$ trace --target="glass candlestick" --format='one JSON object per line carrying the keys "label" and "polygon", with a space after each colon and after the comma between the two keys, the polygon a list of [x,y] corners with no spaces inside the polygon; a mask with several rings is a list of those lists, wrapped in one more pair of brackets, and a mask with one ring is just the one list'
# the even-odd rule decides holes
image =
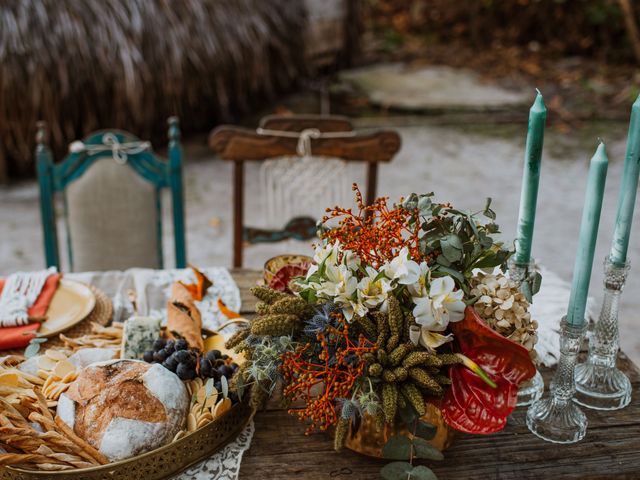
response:
{"label": "glass candlestick", "polygon": [[561,323],[560,350],[560,357],[556,371],[550,385],[550,394],[534,402],[528,409],[526,422],[530,431],[544,440],[556,443],[573,443],[581,440],[585,436],[587,428],[587,418],[577,405],[572,401],[575,393],[575,382],[574,377],[576,361],[582,342],[586,328],[586,323],[578,326],[569,324],[564,316]]}
{"label": "glass candlestick", "polygon": [[[521,383],[518,388],[517,406],[525,406],[529,405],[540,398],[544,391],[544,380],[537,369],[533,378]],[[533,257],[529,262],[524,264],[516,262],[513,256],[508,259],[509,278],[515,282],[520,289],[526,281],[531,285],[536,272],[536,265]]]}
{"label": "glass candlestick", "polygon": [[602,307],[599,318],[589,338],[589,351],[587,361],[576,366],[576,392],[575,401],[581,405],[589,408],[601,410],[614,410],[624,408],[631,402],[631,383],[627,376],[616,367],[616,362],[619,346],[618,314],[620,297],[629,271],[629,262],[623,265],[616,265],[607,257],[604,263],[605,276],[604,281],[605,290]]}

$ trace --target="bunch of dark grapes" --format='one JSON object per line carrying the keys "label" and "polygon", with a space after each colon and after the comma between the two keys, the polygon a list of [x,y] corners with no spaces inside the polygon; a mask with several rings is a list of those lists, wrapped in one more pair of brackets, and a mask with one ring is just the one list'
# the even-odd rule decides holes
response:
{"label": "bunch of dark grapes", "polygon": [[214,385],[219,392],[221,389],[221,377],[226,377],[227,381],[229,381],[238,368],[238,364],[231,362],[229,355],[221,354],[220,350],[212,350],[207,352],[204,356],[200,358],[200,376],[204,378],[213,378],[215,382]]}
{"label": "bunch of dark grapes", "polygon": [[198,351],[189,349],[188,343],[184,339],[174,340],[166,340],[162,338],[158,338],[153,345],[153,349],[145,352],[143,357],[146,362],[151,363],[161,363],[164,367],[173,372],[182,380],[193,380],[197,375],[196,368],[198,356]]}
{"label": "bunch of dark grapes", "polygon": [[225,376],[228,382],[238,368],[237,364],[232,362],[229,356],[217,350],[208,351],[204,356],[200,356],[198,350],[189,348],[188,344],[184,339],[176,340],[167,340],[159,338],[153,343],[153,349],[145,352],[143,358],[147,363],[159,363],[169,370],[175,373],[182,380],[191,380],[198,376],[197,366],[199,361],[199,376],[203,378],[214,378],[216,390],[221,391],[221,377]]}

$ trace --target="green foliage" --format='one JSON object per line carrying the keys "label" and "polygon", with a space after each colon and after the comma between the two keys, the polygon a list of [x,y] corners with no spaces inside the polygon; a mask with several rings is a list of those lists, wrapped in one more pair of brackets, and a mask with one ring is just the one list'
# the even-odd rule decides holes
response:
{"label": "green foliage", "polygon": [[[468,295],[469,291],[468,282],[475,268],[491,268],[499,266],[504,269],[511,252],[503,247],[502,243],[493,238],[500,230],[495,222],[496,214],[491,208],[491,199],[487,199],[483,211],[471,213],[455,209],[449,205],[434,202],[432,193],[420,195],[413,193],[401,204],[405,209],[417,212],[412,219],[413,226],[418,222],[423,233],[419,245],[421,253],[435,257],[435,263],[432,267],[433,276],[451,275],[461,289]],[[479,219],[480,215],[486,218],[483,222]]]}
{"label": "green foliage", "polygon": [[381,469],[381,477],[385,480],[437,480],[436,475],[426,466],[414,466],[407,462],[392,462]]}
{"label": "green foliage", "polygon": [[441,452],[430,444],[425,440],[417,437],[413,439],[414,454],[416,458],[423,459],[440,461],[444,459],[442,452]]}
{"label": "green foliage", "polygon": [[430,440],[434,438],[438,429],[435,426],[421,420],[417,422],[415,433],[416,436],[425,440]]}
{"label": "green foliage", "polygon": [[410,459],[412,453],[412,442],[408,437],[400,435],[395,435],[390,438],[383,447],[382,454],[384,458],[398,460]]}
{"label": "green foliage", "polygon": [[521,284],[520,289],[523,294],[529,303],[532,303],[532,299],[534,295],[538,293],[541,287],[542,277],[540,273],[536,271],[536,272],[531,275],[527,275]]}
{"label": "green foliage", "polygon": [[434,437],[436,428],[434,426],[421,421],[415,418],[414,422],[414,427],[415,435],[410,438],[402,435],[396,435],[390,438],[384,446],[382,451],[383,457],[394,460],[399,460],[386,465],[382,468],[381,473],[382,478],[390,480],[419,479],[438,479],[431,470],[424,466],[412,466],[413,458],[441,461],[444,458],[441,452],[428,443],[426,439],[419,435]]}
{"label": "green foliage", "polygon": [[39,337],[35,337],[29,341],[29,345],[25,349],[24,354],[26,358],[30,358],[38,354],[41,344],[48,340],[45,338]]}

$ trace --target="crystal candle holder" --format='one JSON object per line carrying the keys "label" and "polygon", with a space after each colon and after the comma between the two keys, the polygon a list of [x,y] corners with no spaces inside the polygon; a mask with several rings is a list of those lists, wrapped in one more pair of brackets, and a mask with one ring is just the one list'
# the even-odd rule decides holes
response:
{"label": "crystal candle holder", "polygon": [[587,428],[587,418],[578,406],[572,401],[576,390],[574,376],[576,363],[586,328],[586,324],[578,325],[568,324],[565,316],[561,322],[560,351],[560,357],[557,369],[550,384],[550,393],[532,404],[527,411],[526,423],[530,431],[544,440],[556,443],[572,443],[577,442],[584,438]]}
{"label": "crystal candle holder", "polygon": [[630,403],[632,387],[629,378],[616,367],[616,362],[619,346],[618,314],[620,297],[629,271],[629,262],[623,265],[616,265],[607,257],[604,263],[604,286],[605,290],[600,315],[589,338],[589,353],[586,361],[576,367],[576,392],[575,401],[586,407],[599,410],[614,410],[624,408]]}
{"label": "crystal candle holder", "polygon": [[[544,380],[537,369],[533,378],[521,383],[518,388],[517,406],[526,406],[531,404],[542,396],[544,389]],[[531,280],[536,271],[536,265],[534,259],[530,259],[529,263],[517,263],[512,255],[508,262],[508,266],[509,276],[520,288],[526,280]]]}

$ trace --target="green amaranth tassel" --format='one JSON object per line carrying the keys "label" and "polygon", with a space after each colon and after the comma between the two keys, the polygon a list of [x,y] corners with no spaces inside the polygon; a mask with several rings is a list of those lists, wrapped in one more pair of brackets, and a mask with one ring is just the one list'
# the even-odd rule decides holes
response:
{"label": "green amaranth tassel", "polygon": [[342,449],[345,443],[350,421],[350,418],[340,418],[337,423],[335,431],[334,444],[334,448],[337,452]]}
{"label": "green amaranth tassel", "polygon": [[369,375],[373,377],[378,377],[382,374],[383,370],[383,366],[378,363],[375,363],[369,366]]}
{"label": "green amaranth tassel", "polygon": [[386,347],[387,351],[391,351],[396,348],[400,341],[401,336],[403,332],[404,318],[398,300],[393,296],[389,296],[388,301],[388,322],[390,334]]}
{"label": "green amaranth tassel", "polygon": [[404,367],[409,368],[415,366],[434,366],[438,367],[444,365],[441,359],[442,355],[438,356],[424,351],[414,352],[410,353],[403,359],[402,364]]}
{"label": "green amaranth tassel", "polygon": [[413,315],[411,312],[407,312],[404,316],[404,325],[402,337],[402,342],[406,342],[410,341],[410,332],[411,326],[418,326]]}
{"label": "green amaranth tassel", "polygon": [[378,337],[376,342],[379,347],[381,347],[385,344],[389,334],[388,315],[380,311],[376,311],[372,313],[377,324]]}
{"label": "green amaranth tassel", "polygon": [[244,328],[233,333],[225,343],[225,347],[228,349],[232,349],[239,345],[243,341],[247,338],[250,333],[251,333],[249,328]]}
{"label": "green amaranth tassel", "polygon": [[385,350],[380,349],[376,351],[377,358],[379,363],[383,365],[387,365],[388,363],[388,356]]}
{"label": "green amaranth tassel", "polygon": [[409,343],[404,344],[400,345],[393,350],[389,355],[389,362],[391,366],[397,366],[413,348],[413,344]]}
{"label": "green amaranth tassel", "polygon": [[442,395],[444,392],[442,388],[435,379],[422,369],[417,367],[414,367],[408,370],[408,374],[419,387],[421,387],[438,396]]}
{"label": "green amaranth tassel", "polygon": [[252,287],[250,290],[252,294],[260,300],[268,304],[274,304],[278,299],[286,298],[290,295],[265,287]]}
{"label": "green amaranth tassel", "polygon": [[251,326],[251,334],[259,336],[279,336],[291,334],[300,324],[299,318],[295,315],[287,314],[283,314],[277,315],[273,314],[258,318]]}
{"label": "green amaranth tassel", "polygon": [[373,322],[366,316],[361,317],[359,316],[354,317],[354,322],[362,331],[368,339],[375,339],[377,334],[377,329]]}
{"label": "green amaranth tassel", "polygon": [[385,419],[387,423],[393,423],[396,414],[397,408],[397,403],[398,391],[397,386],[393,383],[384,383],[382,387],[382,403],[384,414]]}
{"label": "green amaranth tassel", "polygon": [[404,382],[401,387],[401,391],[404,396],[417,412],[419,416],[423,416],[426,412],[425,402],[422,394],[415,384],[407,382]]}
{"label": "green amaranth tassel", "polygon": [[441,354],[437,356],[441,361],[443,366],[444,365],[450,365],[459,364],[463,363],[463,362],[462,358],[455,354]]}
{"label": "green amaranth tassel", "polygon": [[291,296],[277,300],[277,301],[273,303],[268,311],[272,314],[292,314],[302,318],[310,316],[313,312],[313,307],[305,302],[302,298]]}
{"label": "green amaranth tassel", "polygon": [[265,315],[271,313],[270,311],[271,305],[268,304],[264,302],[258,302],[256,305],[255,309],[257,314],[260,315]]}

